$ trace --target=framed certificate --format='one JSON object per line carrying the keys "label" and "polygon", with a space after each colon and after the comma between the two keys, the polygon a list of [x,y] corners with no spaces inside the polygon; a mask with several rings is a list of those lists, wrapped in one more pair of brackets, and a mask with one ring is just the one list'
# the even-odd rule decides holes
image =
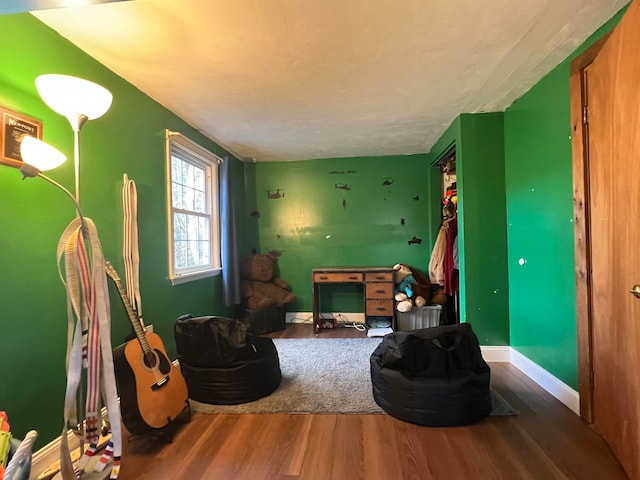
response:
{"label": "framed certificate", "polygon": [[2,123],[2,127],[0,133],[0,164],[21,168],[23,163],[20,152],[20,145],[21,141],[24,136],[32,136],[38,139],[42,139],[42,122],[25,115],[0,106],[0,112]]}

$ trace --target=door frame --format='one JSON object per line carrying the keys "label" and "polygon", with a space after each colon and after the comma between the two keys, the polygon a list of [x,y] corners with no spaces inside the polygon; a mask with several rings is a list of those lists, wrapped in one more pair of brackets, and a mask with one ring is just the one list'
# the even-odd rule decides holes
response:
{"label": "door frame", "polygon": [[592,294],[592,261],[589,191],[590,185],[588,110],[586,103],[586,79],[585,70],[594,60],[609,36],[609,32],[572,61],[570,67],[571,136],[572,150],[574,221],[575,269],[578,363],[578,376],[580,407],[580,416],[589,423],[594,423],[593,333]]}

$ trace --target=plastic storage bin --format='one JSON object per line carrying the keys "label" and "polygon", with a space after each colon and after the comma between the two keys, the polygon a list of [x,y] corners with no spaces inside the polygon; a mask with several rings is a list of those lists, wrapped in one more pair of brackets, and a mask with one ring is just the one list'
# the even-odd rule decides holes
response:
{"label": "plastic storage bin", "polygon": [[401,331],[412,330],[438,326],[440,323],[440,318],[442,309],[442,305],[428,305],[421,307],[415,307],[411,310],[407,312],[397,312],[397,329]]}

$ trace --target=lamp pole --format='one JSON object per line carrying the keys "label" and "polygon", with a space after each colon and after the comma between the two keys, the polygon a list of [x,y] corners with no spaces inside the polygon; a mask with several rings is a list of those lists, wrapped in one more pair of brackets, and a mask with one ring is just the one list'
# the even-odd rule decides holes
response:
{"label": "lamp pole", "polygon": [[74,135],[74,161],[75,183],[75,198],[76,204],[80,205],[80,165],[79,142],[79,135],[82,127],[88,119],[87,115],[76,113],[69,113],[65,115],[71,125]]}

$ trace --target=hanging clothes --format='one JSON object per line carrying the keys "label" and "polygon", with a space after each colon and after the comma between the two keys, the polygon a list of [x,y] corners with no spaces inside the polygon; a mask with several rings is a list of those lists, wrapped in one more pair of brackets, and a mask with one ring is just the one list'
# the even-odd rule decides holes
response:
{"label": "hanging clothes", "polygon": [[445,294],[452,295],[459,290],[459,279],[458,270],[454,266],[454,244],[456,244],[458,231],[457,224],[457,218],[453,218],[448,224],[448,229],[446,239],[446,245],[444,259],[444,281],[443,285]]}
{"label": "hanging clothes", "polygon": [[459,259],[458,240],[458,236],[456,235],[453,246],[453,268],[459,270]]}
{"label": "hanging clothes", "polygon": [[444,285],[444,262],[446,246],[446,240],[448,228],[447,224],[444,222],[440,229],[433,248],[429,264],[429,277],[431,284],[440,285]]}

